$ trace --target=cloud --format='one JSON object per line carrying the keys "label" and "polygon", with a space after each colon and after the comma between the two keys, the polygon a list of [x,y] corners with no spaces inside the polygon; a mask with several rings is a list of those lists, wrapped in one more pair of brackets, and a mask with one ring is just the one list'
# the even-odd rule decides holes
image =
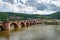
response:
{"label": "cloud", "polygon": [[50,14],[57,11],[60,11],[60,0],[0,0],[0,11],[11,12],[26,13],[31,14]]}
{"label": "cloud", "polygon": [[3,2],[7,2],[13,4],[15,2],[12,0],[2,0]]}
{"label": "cloud", "polygon": [[57,1],[52,1],[51,3],[59,7],[60,7],[60,0],[55,0]]}
{"label": "cloud", "polygon": [[[30,0],[26,3],[32,6],[36,7],[37,11],[35,12],[38,13],[40,12],[40,14],[50,14],[57,11],[60,11],[60,5],[59,7],[60,3],[59,5],[60,1],[60,0],[32,0],[34,1]],[[38,10],[39,10],[39,11],[38,12]],[[48,11],[47,12],[47,10],[48,10]]]}

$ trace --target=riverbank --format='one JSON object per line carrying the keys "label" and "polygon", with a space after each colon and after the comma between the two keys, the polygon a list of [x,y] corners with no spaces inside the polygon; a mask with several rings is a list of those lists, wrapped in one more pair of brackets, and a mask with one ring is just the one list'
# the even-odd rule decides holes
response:
{"label": "riverbank", "polygon": [[44,19],[39,21],[41,22],[39,23],[44,24],[42,23],[49,25],[60,25],[60,19]]}

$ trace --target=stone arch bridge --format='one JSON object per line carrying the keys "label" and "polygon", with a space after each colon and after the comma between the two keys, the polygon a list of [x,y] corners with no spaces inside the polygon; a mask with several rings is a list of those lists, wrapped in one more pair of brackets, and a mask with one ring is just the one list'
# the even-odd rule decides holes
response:
{"label": "stone arch bridge", "polygon": [[[5,22],[0,22],[0,31],[3,31],[3,30],[9,30],[13,28],[24,28],[41,22],[37,20],[22,20],[22,21],[5,21]],[[12,26],[12,25],[14,25]],[[13,26],[15,26],[13,27]]]}

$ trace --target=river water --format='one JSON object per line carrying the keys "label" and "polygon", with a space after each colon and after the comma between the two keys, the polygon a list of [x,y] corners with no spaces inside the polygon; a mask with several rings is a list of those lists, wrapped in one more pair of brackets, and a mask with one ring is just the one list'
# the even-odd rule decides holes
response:
{"label": "river water", "polygon": [[60,40],[60,25],[50,25],[40,24],[36,24],[38,25],[33,25],[27,28],[22,29],[22,30],[10,32],[11,31],[5,32],[0,32],[0,40]]}

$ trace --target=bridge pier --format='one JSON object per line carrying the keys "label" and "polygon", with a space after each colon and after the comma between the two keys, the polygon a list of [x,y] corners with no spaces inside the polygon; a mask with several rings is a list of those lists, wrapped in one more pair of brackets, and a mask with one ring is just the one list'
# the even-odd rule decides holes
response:
{"label": "bridge pier", "polygon": [[10,22],[5,22],[4,25],[4,30],[8,31],[9,29],[10,31]]}

